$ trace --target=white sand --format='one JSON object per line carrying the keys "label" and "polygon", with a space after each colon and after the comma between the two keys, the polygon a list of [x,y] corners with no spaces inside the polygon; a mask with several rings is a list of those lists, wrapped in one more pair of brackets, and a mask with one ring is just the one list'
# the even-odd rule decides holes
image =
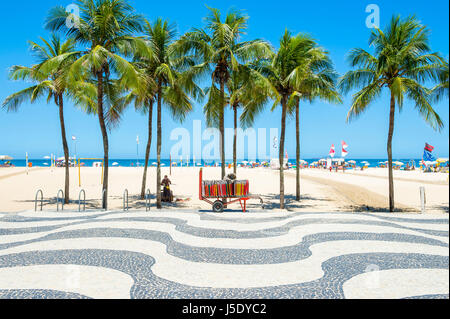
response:
{"label": "white sand", "polygon": [[[316,169],[301,170],[301,186],[302,202],[295,202],[295,170],[286,171],[285,186],[287,209],[294,211],[318,211],[322,212],[364,210],[366,205],[375,210],[387,210],[388,183],[387,178],[387,169],[376,169],[362,171],[339,173]],[[27,175],[25,168],[0,168],[0,212],[14,212],[34,209],[34,200],[37,189],[42,189],[44,193],[44,210],[56,210],[55,200],[58,190],[64,188],[64,168],[32,168]],[[395,196],[398,207],[413,211],[420,210],[419,187],[424,186],[426,190],[427,202],[427,213],[448,212],[449,204],[449,195],[448,174],[395,171]],[[130,196],[130,207],[144,209],[144,201],[138,200],[137,196],[140,192],[143,168],[131,168],[115,167],[110,169],[109,190],[109,209],[121,209],[123,192],[128,189]],[[176,198],[191,200],[171,204],[171,208],[210,209],[210,205],[198,199],[199,185],[198,168],[179,168],[172,168],[172,189]],[[263,168],[247,169],[239,168],[238,179],[249,179],[251,193],[261,195],[265,202],[265,208],[275,210],[279,208],[279,179],[278,172]],[[101,168],[81,168],[81,188],[78,184],[78,168],[70,168],[70,197],[73,202],[64,209],[78,210],[78,197],[80,189],[86,190],[88,209],[100,208],[101,188]],[[148,173],[147,186],[152,192],[152,205],[155,205],[156,169],[151,166]],[[204,179],[220,179],[220,168],[204,168]],[[261,208],[258,200],[250,200],[249,209]],[[169,175],[169,168],[162,168],[162,175]],[[230,208],[238,210],[240,204],[233,204]]]}

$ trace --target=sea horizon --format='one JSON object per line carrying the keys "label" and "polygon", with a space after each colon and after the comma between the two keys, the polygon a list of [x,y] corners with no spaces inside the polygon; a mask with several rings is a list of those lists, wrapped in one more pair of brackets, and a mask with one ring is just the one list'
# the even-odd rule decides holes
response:
{"label": "sea horizon", "polygon": [[[145,159],[131,159],[111,158],[109,161],[109,166],[114,167],[114,166],[121,167],[136,167],[136,163],[138,162],[140,167],[144,165]],[[355,160],[357,165],[364,161],[369,162],[369,167],[375,167],[381,162],[387,161],[387,158],[354,158],[350,157],[345,159],[346,161]],[[29,158],[27,162],[31,163],[35,167],[46,167],[50,166],[50,159],[35,159]],[[409,163],[411,161],[415,161],[416,164],[423,159],[419,158],[393,158],[393,161],[399,161],[405,164]],[[201,164],[197,166],[211,165],[215,163],[220,163],[220,160],[196,160],[195,164]],[[26,167],[26,159],[14,159],[10,161],[15,167]],[[266,161],[270,163],[270,159],[259,160],[259,159],[254,160],[246,159],[240,159],[236,162],[240,164],[252,162],[259,163]],[[102,159],[95,160],[91,159],[86,161],[82,159],[83,167],[92,167],[94,162],[98,162]],[[312,158],[301,158],[310,164],[321,159],[326,159],[329,157],[316,157]],[[160,161],[165,166],[170,166],[170,159],[165,158]],[[188,162],[184,159],[182,162],[184,167],[188,163],[191,168],[194,162],[191,158]],[[149,166],[155,166],[152,164],[157,162],[157,159],[149,159]],[[226,165],[233,163],[233,159],[226,159]],[[291,164],[295,164],[296,160],[294,159],[290,159],[287,161]],[[180,165],[180,160],[172,159],[172,163],[176,163]],[[339,156],[334,158],[340,158]]]}

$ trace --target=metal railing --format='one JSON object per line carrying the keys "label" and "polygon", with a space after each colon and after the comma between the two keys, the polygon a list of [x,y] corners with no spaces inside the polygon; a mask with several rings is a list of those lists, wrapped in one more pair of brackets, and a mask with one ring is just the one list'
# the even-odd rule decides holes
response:
{"label": "metal railing", "polygon": [[125,189],[123,197],[123,211],[128,211],[129,209],[129,201],[128,196],[129,198],[129,194],[127,189]]}
{"label": "metal railing", "polygon": [[[56,198],[57,204],[57,211],[59,211],[59,206],[61,201],[61,205],[62,209],[60,210],[64,210],[64,191],[60,189],[57,194],[57,200]],[[61,197],[59,196],[61,193]]]}
{"label": "metal railing", "polygon": [[151,194],[150,189],[147,189],[147,191],[145,197],[145,203],[146,211],[148,212],[150,209],[150,203],[151,205],[150,198]]}
{"label": "metal railing", "polygon": [[43,209],[43,191],[40,189],[39,189],[36,194],[35,199],[35,213],[37,210],[37,205],[38,197],[39,193],[41,195],[40,200],[41,204],[40,211],[44,210]]}
{"label": "metal railing", "polygon": [[81,212],[81,196],[83,193],[83,211],[86,211],[86,194],[84,190],[85,189],[81,189],[79,194],[78,205],[78,211]]}

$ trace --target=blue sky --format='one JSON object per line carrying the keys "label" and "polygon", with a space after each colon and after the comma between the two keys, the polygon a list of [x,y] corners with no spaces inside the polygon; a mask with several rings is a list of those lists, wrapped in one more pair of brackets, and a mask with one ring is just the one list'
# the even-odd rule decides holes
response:
{"label": "blue sky", "polygon": [[[277,47],[278,41],[286,28],[293,32],[308,32],[324,47],[329,51],[338,73],[342,74],[349,70],[345,57],[350,49],[356,47],[368,48],[367,42],[370,30],[365,26],[367,4],[373,3],[379,5],[381,27],[385,25],[394,13],[406,16],[414,14],[431,29],[431,47],[448,59],[449,45],[449,1],[359,1],[252,1],[248,0],[232,1],[165,1],[132,0],[132,4],[138,12],[143,14],[151,21],[158,17],[166,18],[177,24],[179,33],[184,33],[192,27],[203,27],[202,19],[207,13],[206,5],[219,8],[225,13],[230,7],[242,8],[250,16],[249,28],[245,39],[263,38]],[[350,123],[345,122],[351,99],[350,95],[345,97],[342,105],[331,105],[319,101],[301,106],[301,136],[302,158],[324,157],[333,143],[337,145],[344,139],[349,146],[349,158],[386,158],[389,99],[384,95],[359,118]],[[49,9],[56,5],[68,6],[72,1],[3,1],[0,16],[0,30],[2,42],[0,46],[0,97],[2,101],[10,94],[25,87],[26,83],[8,81],[7,70],[13,64],[31,65],[33,60],[28,51],[28,40],[37,41],[39,36],[49,37],[42,25]],[[24,103],[18,113],[10,113],[0,110],[0,154],[6,154],[23,159],[27,151],[33,159],[52,153],[62,154],[58,113],[55,105],[41,101],[32,105]],[[436,155],[448,157],[449,149],[449,118],[448,99],[434,106],[446,124],[441,132],[434,132],[418,114],[410,100],[405,103],[402,113],[397,113],[393,145],[393,158],[420,158],[425,141],[434,146]],[[76,135],[78,140],[77,147],[79,156],[90,157],[102,156],[102,141],[97,118],[83,113],[68,101],[65,106],[67,136]],[[143,154],[147,134],[146,118],[130,109],[119,127],[110,133],[110,158],[136,158],[136,134],[141,138],[140,154]],[[201,104],[194,103],[194,110],[183,124],[172,121],[168,112],[163,113],[164,124],[162,156],[166,159],[174,142],[167,137],[172,129],[183,126],[192,131],[192,120],[204,120]],[[269,106],[256,122],[254,128],[280,127],[280,111],[271,112]],[[289,157],[295,157],[295,121],[291,119],[287,122],[286,147]],[[226,112],[226,127],[232,127],[232,112]],[[155,131],[150,157],[156,158]],[[231,140],[227,140],[227,157],[231,156]]]}

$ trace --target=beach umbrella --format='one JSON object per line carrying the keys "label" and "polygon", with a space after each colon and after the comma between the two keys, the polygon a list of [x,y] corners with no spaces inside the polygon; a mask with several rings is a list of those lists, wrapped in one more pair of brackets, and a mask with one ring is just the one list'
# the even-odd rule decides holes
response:
{"label": "beach umbrella", "polygon": [[444,163],[449,161],[449,158],[439,158],[435,161],[438,163]]}
{"label": "beach umbrella", "polygon": [[161,163],[161,166],[165,166],[165,164],[163,163]]}
{"label": "beach umbrella", "polygon": [[115,161],[112,165],[112,166],[116,166],[120,164],[116,162]]}
{"label": "beach umbrella", "polygon": [[43,163],[44,166],[48,166],[50,164],[47,163]]}
{"label": "beach umbrella", "polygon": [[393,164],[401,166],[405,164],[399,161],[395,161],[394,163],[393,161]]}
{"label": "beach umbrella", "polygon": [[349,160],[348,163],[356,164],[355,163],[357,162],[353,160]]}
{"label": "beach umbrella", "polygon": [[303,160],[300,160],[300,163],[303,164],[307,164],[307,161]]}
{"label": "beach umbrella", "polygon": [[13,160],[13,158],[7,155],[0,155],[0,160]]}
{"label": "beach umbrella", "polygon": [[425,165],[429,166],[430,165],[434,165],[438,162],[436,161],[425,161],[425,163],[424,161]]}

